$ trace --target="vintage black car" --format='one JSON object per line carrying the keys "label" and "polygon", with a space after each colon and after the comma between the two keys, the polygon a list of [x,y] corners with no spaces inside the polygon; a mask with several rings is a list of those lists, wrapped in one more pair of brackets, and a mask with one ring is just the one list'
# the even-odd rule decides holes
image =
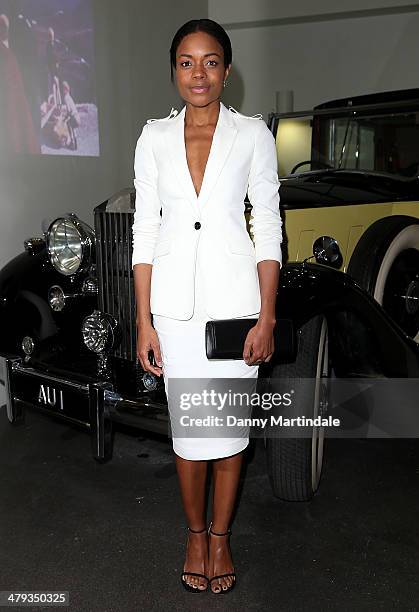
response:
{"label": "vintage black car", "polygon": [[[281,208],[284,219],[283,265],[277,299],[277,319],[292,320],[293,332],[281,341],[289,344],[281,357],[260,366],[260,388],[275,389],[275,380],[312,378],[316,385],[309,399],[311,415],[327,414],[327,391],[329,378],[396,377],[417,377],[419,373],[419,216],[418,141],[419,90],[406,90],[336,100],[316,107],[313,111],[269,116],[269,125],[278,142]],[[93,458],[104,463],[112,457],[112,440],[117,422],[168,435],[167,402],[162,379],[142,370],[136,358],[135,300],[131,262],[135,189],[126,188],[94,208],[94,230],[71,212],[55,219],[41,237],[27,238],[24,251],[0,270],[0,379],[5,386],[7,416],[11,424],[21,424],[27,407],[62,419],[91,433]],[[274,495],[286,500],[309,500],[319,487],[324,453],[325,428],[314,426],[310,438],[265,438],[267,464]],[[248,221],[252,204],[243,202],[243,211]],[[308,170],[295,172],[307,164]]]}

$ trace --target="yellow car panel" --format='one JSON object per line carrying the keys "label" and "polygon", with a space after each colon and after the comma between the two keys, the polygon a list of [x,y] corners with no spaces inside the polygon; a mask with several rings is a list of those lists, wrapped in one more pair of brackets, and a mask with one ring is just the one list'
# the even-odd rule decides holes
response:
{"label": "yellow car panel", "polygon": [[329,235],[337,240],[344,261],[340,269],[345,272],[354,249],[360,238],[367,228],[376,221],[385,217],[399,214],[414,216],[419,218],[419,202],[409,202],[389,202],[381,204],[360,204],[294,209],[285,209],[284,230],[284,244],[287,240],[288,252],[286,261],[300,261],[313,255],[312,246],[315,239],[323,235]]}

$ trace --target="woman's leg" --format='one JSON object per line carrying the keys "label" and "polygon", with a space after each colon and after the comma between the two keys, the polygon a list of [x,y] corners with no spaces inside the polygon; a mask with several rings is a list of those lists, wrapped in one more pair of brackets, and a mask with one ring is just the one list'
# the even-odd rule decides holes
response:
{"label": "woman's leg", "polygon": [[[180,485],[181,495],[188,526],[194,531],[203,530],[206,526],[205,498],[207,469],[207,460],[186,460],[175,454],[176,460],[176,464]],[[207,575],[208,557],[208,543],[207,532],[195,533],[188,531],[188,541],[184,571],[198,572]],[[207,584],[205,579],[195,576],[186,576],[185,579],[190,586],[198,585],[198,588],[206,588]]]}
{"label": "woman's leg", "polygon": [[[223,533],[228,530],[235,504],[243,457],[243,451],[231,456],[213,461],[213,516],[211,529],[217,533]],[[228,536],[219,536],[209,535],[209,562],[208,573],[209,577],[234,571],[230,552]],[[211,583],[211,587],[214,592],[219,592],[223,586],[228,588],[232,583],[233,577],[225,577]]]}

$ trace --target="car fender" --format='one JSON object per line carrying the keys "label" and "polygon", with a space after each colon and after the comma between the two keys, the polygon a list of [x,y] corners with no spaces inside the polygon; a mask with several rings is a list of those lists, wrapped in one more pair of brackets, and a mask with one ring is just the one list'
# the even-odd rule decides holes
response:
{"label": "car fender", "polygon": [[306,321],[323,312],[327,320],[330,332],[330,352],[332,364],[337,376],[366,376],[407,377],[419,375],[419,347],[384,310],[381,305],[347,274],[325,265],[310,263],[290,262],[281,269],[276,308],[277,318],[291,318],[297,331]]}

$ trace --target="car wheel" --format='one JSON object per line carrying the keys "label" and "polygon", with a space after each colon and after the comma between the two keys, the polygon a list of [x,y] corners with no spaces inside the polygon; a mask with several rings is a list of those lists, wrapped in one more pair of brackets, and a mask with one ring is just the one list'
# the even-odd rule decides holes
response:
{"label": "car wheel", "polygon": [[387,313],[395,320],[405,333],[419,343],[419,218],[399,215],[382,219],[373,224],[362,236],[353,253],[347,271],[355,280],[379,302]]}
{"label": "car wheel", "polygon": [[[312,498],[318,488],[322,470],[324,451],[324,427],[313,426],[311,438],[279,438],[269,437],[265,438],[268,473],[274,496],[288,501],[307,501]],[[329,388],[330,368],[327,319],[323,315],[318,315],[303,325],[298,333],[298,351],[296,361],[290,364],[278,364],[272,368],[270,390],[274,391],[276,386],[275,381],[294,379],[314,379],[314,394],[306,398],[308,403],[304,408],[303,415],[314,417],[325,414]]]}

